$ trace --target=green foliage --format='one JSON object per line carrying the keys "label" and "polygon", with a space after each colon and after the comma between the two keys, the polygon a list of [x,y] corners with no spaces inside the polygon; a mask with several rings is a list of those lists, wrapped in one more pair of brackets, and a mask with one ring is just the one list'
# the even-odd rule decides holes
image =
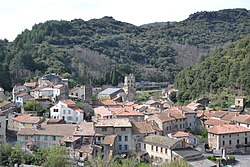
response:
{"label": "green foliage", "polygon": [[56,146],[54,146],[50,149],[46,160],[43,164],[42,166],[47,167],[66,167],[70,166],[69,161],[69,157],[67,151],[65,147],[54,145]]}
{"label": "green foliage", "polygon": [[27,111],[36,111],[40,110],[39,103],[37,100],[30,100],[26,101],[26,102],[24,106],[24,109]]}
{"label": "green foliage", "polygon": [[[121,82],[125,74],[134,73],[138,80],[161,81],[168,81],[173,82],[174,76],[179,72],[182,67],[186,67],[192,65],[200,59],[200,54],[206,53],[212,48],[219,46],[238,40],[250,33],[250,11],[243,9],[233,9],[214,12],[200,12],[192,15],[186,20],[179,22],[156,24],[151,24],[138,27],[130,24],[117,21],[110,17],[85,21],[78,19],[70,21],[56,21],[54,20],[34,25],[31,30],[24,30],[12,43],[5,40],[0,40],[0,84],[6,90],[10,90],[12,85],[25,81],[31,78],[36,78],[46,73],[54,72],[60,74],[71,74],[69,81],[70,86],[74,86],[77,83],[84,84],[90,82],[95,85],[110,84],[116,85]],[[182,99],[187,99],[196,95],[200,92],[182,92]],[[220,87],[222,83],[214,83],[211,87],[212,89]],[[237,74],[237,70],[232,70],[232,75]],[[110,68],[114,66],[116,66],[115,73]],[[240,82],[244,82],[246,87],[248,82],[244,79]],[[210,80],[216,79],[216,75],[210,78]],[[241,68],[247,68],[247,63]],[[233,82],[234,78],[233,75],[230,80]],[[187,78],[190,83],[192,78]],[[181,59],[185,64],[181,64]],[[234,69],[238,69],[236,64]],[[109,78],[112,74],[113,79]]]}
{"label": "green foliage", "polygon": [[177,93],[174,91],[170,93],[169,98],[173,103],[176,103],[177,101]]}
{"label": "green foliage", "polygon": [[[250,76],[248,75],[250,72],[250,37],[247,37],[242,40],[240,40],[231,45],[227,46],[222,49],[217,49],[212,53],[201,63],[195,66],[186,69],[182,71],[176,76],[175,83],[176,88],[179,90],[177,100],[183,102],[200,97],[206,95],[219,95],[223,98],[215,104],[221,106],[221,108],[225,107],[230,104],[227,98],[231,95],[250,95]],[[224,97],[226,99],[223,101]]]}
{"label": "green foliage", "polygon": [[85,119],[90,120],[92,119],[90,118],[94,115],[94,111],[91,105],[87,103],[79,102],[76,103],[76,104],[78,108],[82,109],[84,111],[85,115]]}
{"label": "green foliage", "polygon": [[2,143],[0,146],[0,165],[4,165],[8,166],[9,164],[8,157],[12,156],[11,155],[12,150],[12,146],[8,143]]}
{"label": "green foliage", "polygon": [[208,156],[207,159],[212,161],[216,161],[216,157],[212,156]]}

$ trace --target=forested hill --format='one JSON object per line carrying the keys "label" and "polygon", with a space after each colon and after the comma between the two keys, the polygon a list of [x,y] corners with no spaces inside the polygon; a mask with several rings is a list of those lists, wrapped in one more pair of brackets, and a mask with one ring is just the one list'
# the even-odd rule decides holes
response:
{"label": "forested hill", "polygon": [[195,99],[202,96],[207,96],[210,94],[218,94],[222,92],[225,94],[238,95],[250,95],[250,36],[249,36],[232,44],[221,49],[217,49],[212,53],[201,63],[192,67],[190,67],[182,71],[176,76],[175,83],[176,86],[179,91],[178,96],[179,101],[183,102],[187,100]]}
{"label": "forested hill", "polygon": [[9,89],[14,83],[23,82],[29,78],[41,76],[45,73],[54,72],[68,76],[71,80],[71,84],[77,82],[82,83],[91,82],[94,84],[107,84],[111,83],[111,76],[117,76],[117,81],[121,81],[124,75],[130,73],[135,73],[137,80],[166,81],[172,82],[175,75],[183,68],[197,63],[203,55],[210,51],[211,48],[225,45],[250,34],[250,11],[243,9],[231,9],[214,12],[199,12],[191,15],[186,20],[179,22],[170,22],[158,24],[150,24],[138,27],[131,24],[118,21],[110,17],[104,17],[100,19],[94,19],[87,21],[77,19],[70,21],[57,21],[53,20],[38,24],[33,26],[32,30],[26,30],[19,35],[13,42],[4,41],[0,41],[0,66],[1,74],[0,83],[4,88]]}

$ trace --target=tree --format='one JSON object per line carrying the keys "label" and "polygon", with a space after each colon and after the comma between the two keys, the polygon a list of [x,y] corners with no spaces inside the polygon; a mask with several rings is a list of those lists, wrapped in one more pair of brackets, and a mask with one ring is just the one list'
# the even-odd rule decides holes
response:
{"label": "tree", "polygon": [[65,147],[56,145],[51,148],[50,147],[49,153],[46,159],[46,162],[43,163],[43,166],[46,167],[68,167],[70,166],[68,153]]}
{"label": "tree", "polygon": [[15,145],[14,149],[12,149],[11,154],[8,158],[8,160],[10,165],[13,166],[16,164],[20,165],[22,163],[23,159],[22,160],[23,152],[24,151],[22,151],[20,146],[19,145]]}
{"label": "tree", "polygon": [[169,96],[169,99],[174,103],[178,102],[177,101],[177,95],[175,91],[172,91]]}
{"label": "tree", "polygon": [[26,102],[24,106],[24,109],[27,111],[36,111],[40,110],[39,103],[37,100],[30,100],[26,101]]}
{"label": "tree", "polygon": [[77,103],[77,107],[83,110],[85,114],[85,119],[90,120],[92,119],[90,118],[94,115],[94,111],[91,105],[87,103],[79,102]]}
{"label": "tree", "polygon": [[0,165],[9,166],[9,162],[8,157],[12,156],[11,155],[12,150],[12,146],[8,143],[5,142],[1,144],[0,147]]}

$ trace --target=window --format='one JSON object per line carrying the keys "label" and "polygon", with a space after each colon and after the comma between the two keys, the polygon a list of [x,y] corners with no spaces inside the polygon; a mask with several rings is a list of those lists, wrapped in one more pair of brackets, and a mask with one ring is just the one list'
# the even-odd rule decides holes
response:
{"label": "window", "polygon": [[70,94],[73,95],[73,93]]}
{"label": "window", "polygon": [[237,144],[239,144],[239,139],[237,139]]}
{"label": "window", "polygon": [[167,154],[167,147],[165,150],[165,154]]}
{"label": "window", "polygon": [[239,136],[239,133],[236,135]]}
{"label": "window", "polygon": [[189,123],[189,126],[191,126],[191,123]]}
{"label": "window", "polygon": [[68,114],[71,114],[71,112],[72,111],[68,110]]}
{"label": "window", "polygon": [[54,140],[56,140],[56,136],[52,136],[52,140],[56,141]]}
{"label": "window", "polygon": [[66,112],[67,111],[63,110],[63,114],[66,114]]}
{"label": "window", "polygon": [[182,129],[182,124],[180,124],[180,129]]}
{"label": "window", "polygon": [[46,134],[44,137],[44,140],[47,140],[48,138],[48,136]]}
{"label": "window", "polygon": [[128,145],[124,145],[124,149],[127,150],[128,150]]}
{"label": "window", "polygon": [[119,145],[119,150],[122,150],[122,145]]}
{"label": "window", "polygon": [[153,151],[153,146],[151,146],[151,151]]}
{"label": "window", "polygon": [[76,93],[76,96],[78,96],[78,93]]}
{"label": "window", "polygon": [[231,145],[231,140],[229,140],[229,145]]}
{"label": "window", "polygon": [[122,141],[122,136],[119,136],[119,141]]}
{"label": "window", "polygon": [[54,112],[58,112],[58,109],[54,109]]}
{"label": "window", "polygon": [[125,141],[128,141],[128,136],[125,136]]}
{"label": "window", "polygon": [[225,141],[224,140],[222,145],[224,146],[225,145]]}
{"label": "window", "polygon": [[72,121],[72,117],[70,116],[68,116],[67,119],[68,121]]}
{"label": "window", "polygon": [[38,135],[37,138],[37,140],[40,140],[40,135]]}
{"label": "window", "polygon": [[126,131],[126,128],[122,127],[121,130],[122,131]]}
{"label": "window", "polygon": [[247,135],[247,133],[244,134]]}
{"label": "window", "polygon": [[158,147],[156,145],[156,152],[158,152]]}
{"label": "window", "polygon": [[223,134],[223,139],[225,137]]}
{"label": "window", "polygon": [[163,148],[161,146],[161,154],[163,152]]}
{"label": "window", "polygon": [[78,117],[76,117],[76,121],[78,121]]}
{"label": "window", "polygon": [[146,149],[146,144],[144,144],[144,149]]}
{"label": "window", "polygon": [[231,135],[228,136],[231,137]]}
{"label": "window", "polygon": [[1,127],[1,122],[0,124],[0,129]]}
{"label": "window", "polygon": [[248,142],[247,138],[245,138],[245,144],[249,143]]}
{"label": "window", "polygon": [[107,131],[107,129],[108,128],[104,127],[103,126],[102,131]]}

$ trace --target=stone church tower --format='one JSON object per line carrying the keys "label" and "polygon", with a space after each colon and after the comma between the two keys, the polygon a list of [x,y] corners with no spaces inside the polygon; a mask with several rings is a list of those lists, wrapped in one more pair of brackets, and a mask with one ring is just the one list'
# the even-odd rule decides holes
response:
{"label": "stone church tower", "polygon": [[136,93],[135,82],[135,78],[133,74],[129,74],[131,75],[126,75],[124,81],[124,88],[123,86],[124,91],[127,95],[128,97],[128,101],[132,101],[134,98]]}

